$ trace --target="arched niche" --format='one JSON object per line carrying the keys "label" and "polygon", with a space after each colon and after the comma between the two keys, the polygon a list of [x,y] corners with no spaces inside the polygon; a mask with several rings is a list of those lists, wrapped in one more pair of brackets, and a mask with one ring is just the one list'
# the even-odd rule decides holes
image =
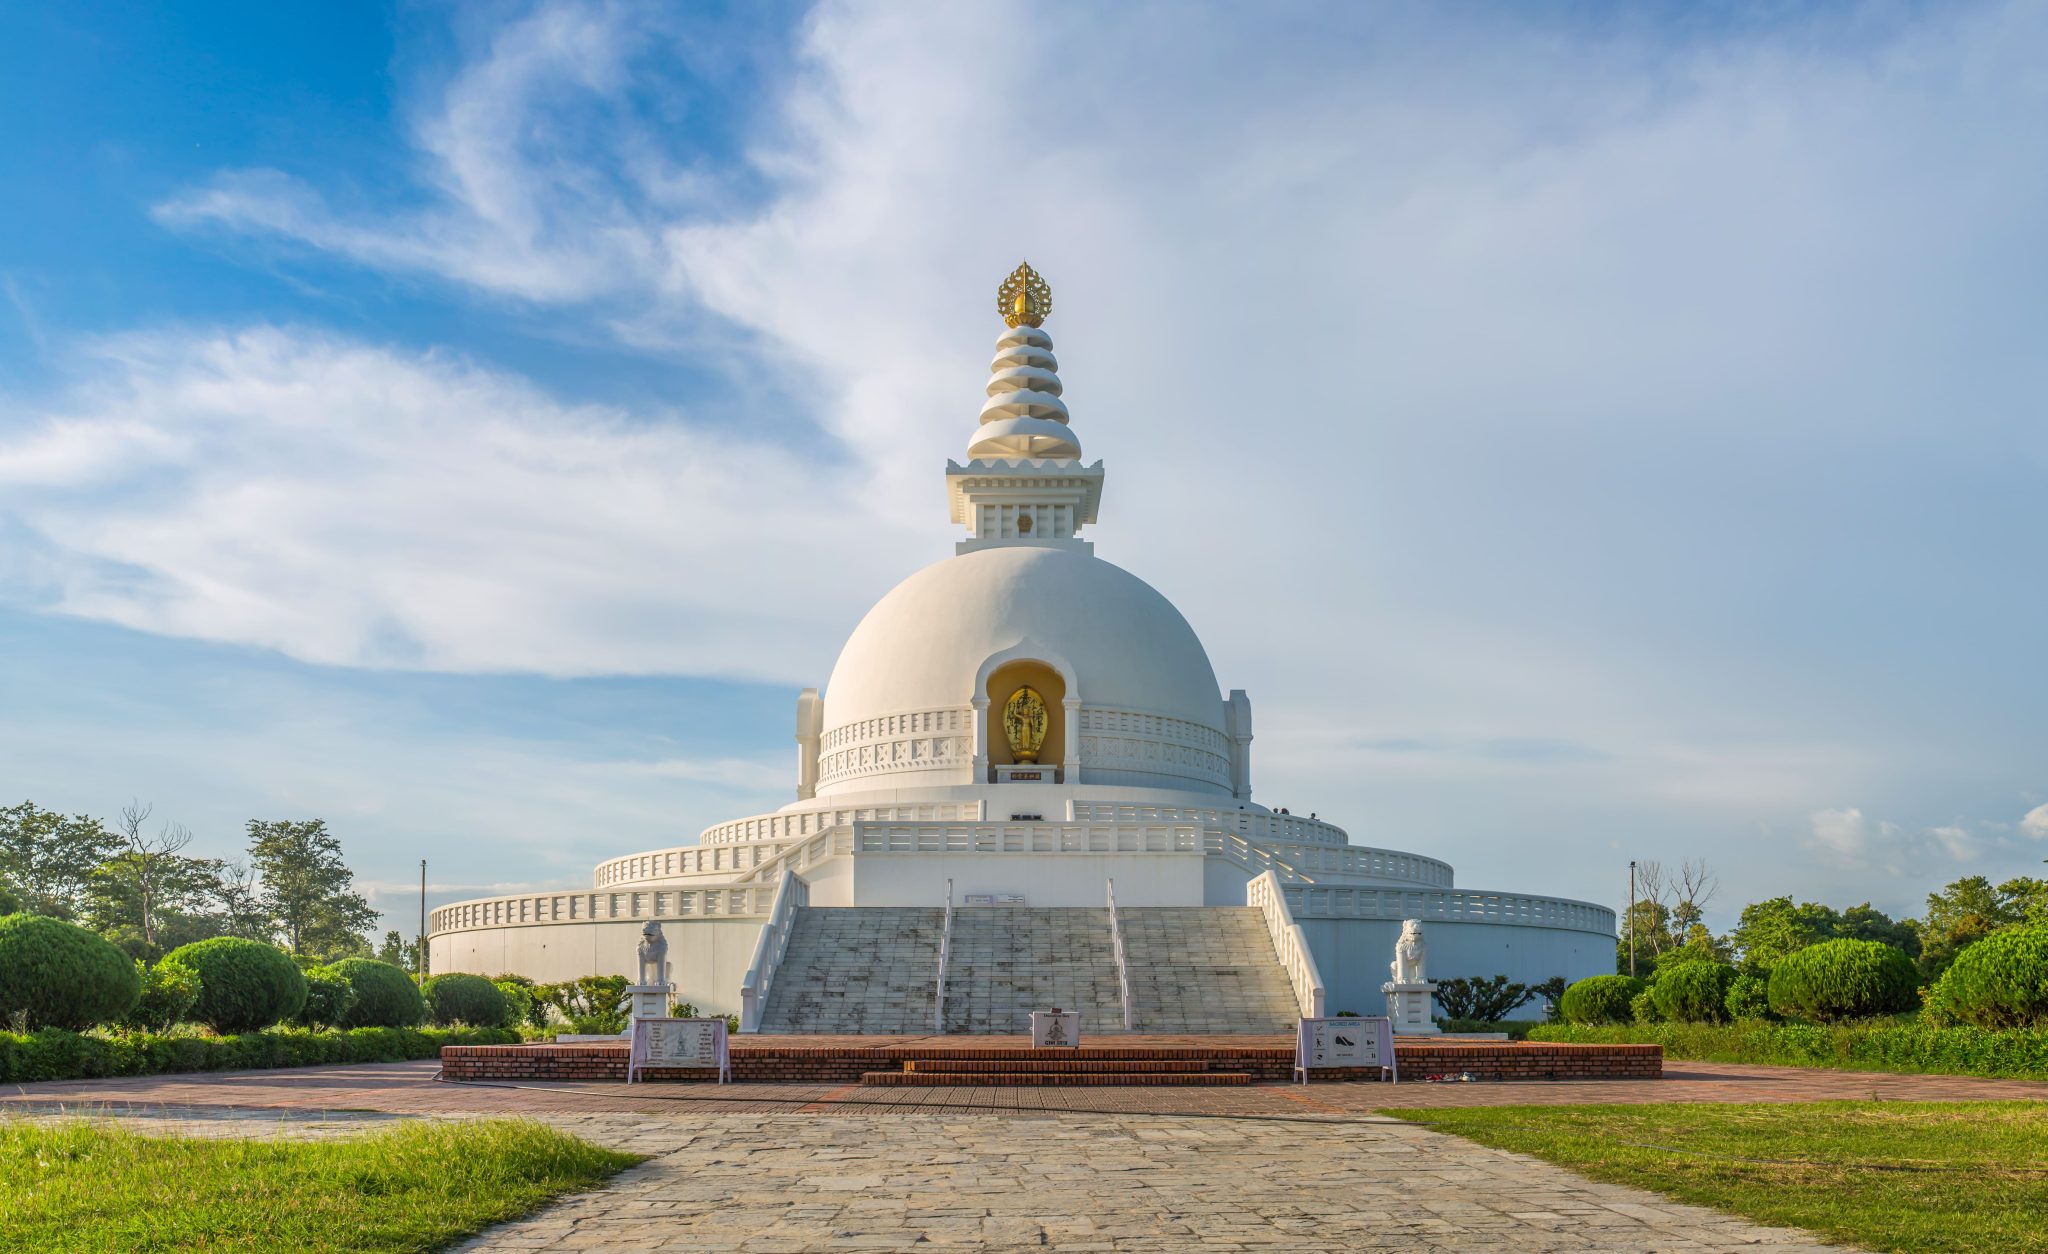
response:
{"label": "arched niche", "polygon": [[985,735],[988,760],[992,766],[1011,765],[1015,760],[1003,727],[1002,711],[1019,687],[1028,686],[1038,691],[1048,710],[1047,732],[1038,757],[1039,763],[1054,770],[1066,760],[1066,719],[1063,713],[1068,684],[1060,671],[1046,661],[1025,657],[1004,661],[989,672],[984,682],[983,694],[989,701]]}

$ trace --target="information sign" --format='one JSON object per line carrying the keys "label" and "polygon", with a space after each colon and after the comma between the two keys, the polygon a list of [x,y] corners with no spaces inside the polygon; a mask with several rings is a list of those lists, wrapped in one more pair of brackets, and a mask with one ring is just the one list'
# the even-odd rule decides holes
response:
{"label": "information sign", "polygon": [[1300,1023],[1295,1070],[1300,1081],[1306,1082],[1308,1070],[1324,1068],[1380,1068],[1398,1082],[1398,1072],[1391,1019],[1383,1017],[1302,1018]]}
{"label": "information sign", "polygon": [[1080,1041],[1081,1016],[1079,1012],[1056,1010],[1045,1012],[1032,1012],[1031,1017],[1033,1047],[1077,1048]]}
{"label": "information sign", "polygon": [[628,1083],[635,1082],[642,1071],[651,1068],[716,1068],[720,1084],[730,1080],[728,1022],[722,1018],[644,1018],[633,1021],[629,1059]]}

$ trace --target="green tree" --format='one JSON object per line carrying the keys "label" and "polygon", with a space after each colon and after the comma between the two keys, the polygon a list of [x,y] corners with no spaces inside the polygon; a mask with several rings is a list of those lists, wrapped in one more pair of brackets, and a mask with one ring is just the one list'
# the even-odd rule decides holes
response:
{"label": "green tree", "polygon": [[1921,945],[1917,926],[1911,921],[1896,921],[1866,902],[1841,911],[1817,902],[1794,903],[1791,897],[1783,896],[1747,905],[1727,939],[1749,971],[1767,971],[1774,968],[1792,953],[1831,939],[1873,940],[1901,950],[1910,957],[1919,955]]}
{"label": "green tree", "polygon": [[26,912],[69,919],[83,908],[93,870],[120,851],[124,843],[98,820],[82,814],[68,817],[26,801],[0,811],[0,880],[6,881]]}
{"label": "green tree", "polygon": [[387,930],[375,954],[377,960],[411,972],[416,972],[417,943],[404,938],[398,930]]}
{"label": "green tree", "polygon": [[208,914],[218,930],[210,934],[270,942],[276,933],[275,922],[268,912],[261,897],[255,872],[242,863],[221,863],[215,881],[208,890]]}
{"label": "green tree", "polygon": [[211,916],[223,867],[217,860],[184,856],[182,851],[192,841],[191,833],[179,825],[164,823],[153,836],[144,829],[152,807],[132,802],[123,810],[117,825],[127,847],[96,867],[90,879],[86,916],[92,927],[137,958],[153,961],[163,953],[191,941],[222,934],[223,926]]}
{"label": "green tree", "polygon": [[339,843],[327,830],[322,819],[302,821],[250,821],[250,857],[260,883],[259,900],[289,952],[298,957],[326,961],[368,953],[367,933],[379,914],[353,887],[353,876],[342,859]]}
{"label": "green tree", "polygon": [[1923,980],[1936,980],[1963,949],[1999,929],[2038,919],[2048,919],[2048,880],[2022,876],[1995,886],[1984,876],[1973,876],[1955,881],[1927,898],[1927,915],[1917,926],[1923,945],[1919,965]]}
{"label": "green tree", "polygon": [[1837,935],[1846,939],[1875,940],[1899,949],[1916,958],[1923,948],[1918,924],[1912,919],[1895,920],[1866,902],[1842,910]]}

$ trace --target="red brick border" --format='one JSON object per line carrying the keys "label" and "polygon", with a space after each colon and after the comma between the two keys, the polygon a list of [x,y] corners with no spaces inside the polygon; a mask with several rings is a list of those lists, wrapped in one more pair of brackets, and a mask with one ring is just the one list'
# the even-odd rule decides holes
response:
{"label": "red brick border", "polygon": [[[1257,1082],[1286,1082],[1292,1078],[1293,1049],[1285,1046],[1190,1043],[1173,1045],[1089,1045],[1076,1049],[1036,1050],[1028,1046],[954,1044],[946,1041],[863,1045],[748,1044],[741,1038],[730,1047],[733,1078],[739,1082],[858,1084],[866,1073],[902,1070],[907,1061],[1014,1063],[1025,1062],[1202,1062],[1217,1070],[1245,1071]],[[1538,1042],[1428,1042],[1402,1038],[1395,1047],[1404,1078],[1467,1074],[1482,1080],[1656,1079],[1662,1075],[1661,1046]],[[624,1044],[569,1045],[447,1046],[441,1052],[442,1074],[447,1080],[624,1081],[628,1054]],[[1377,1069],[1324,1069],[1310,1073],[1315,1081],[1375,1080]],[[650,1072],[650,1080],[710,1082],[716,1074],[707,1070],[675,1069]]]}

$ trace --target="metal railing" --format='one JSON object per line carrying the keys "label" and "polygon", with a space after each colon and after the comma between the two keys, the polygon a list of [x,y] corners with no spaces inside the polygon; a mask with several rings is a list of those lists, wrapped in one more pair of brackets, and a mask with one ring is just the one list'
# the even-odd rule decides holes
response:
{"label": "metal railing", "polygon": [[1121,931],[1113,878],[1107,880],[1107,899],[1113,948],[1118,977],[1124,1031],[1133,1031],[1134,1021],[1133,1000],[1131,991],[1127,958]]}
{"label": "metal railing", "polygon": [[786,951],[796,910],[808,904],[809,887],[807,882],[790,870],[785,870],[767,920],[758,939],[750,966],[743,979],[741,993],[742,1007],[740,1028],[741,1032],[758,1032],[767,996],[780,963]]}
{"label": "metal railing", "polygon": [[950,939],[953,920],[953,881],[950,877],[947,882],[942,932],[938,952],[938,965],[936,978],[933,1031],[942,1035],[945,1031],[944,1016],[948,965],[950,953]]}
{"label": "metal railing", "polygon": [[1269,870],[1248,882],[1246,904],[1262,911],[1279,960],[1289,976],[1302,1018],[1319,1018],[1325,1015],[1326,990],[1303,930],[1290,913],[1286,893],[1277,875]]}

